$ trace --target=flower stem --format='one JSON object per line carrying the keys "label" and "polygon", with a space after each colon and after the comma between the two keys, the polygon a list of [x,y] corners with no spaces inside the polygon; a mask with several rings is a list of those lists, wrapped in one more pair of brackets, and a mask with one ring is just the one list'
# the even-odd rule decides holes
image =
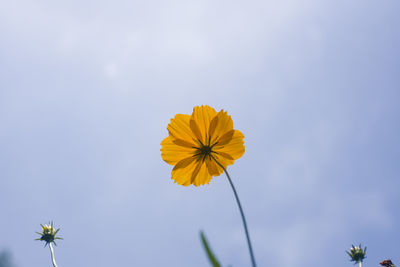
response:
{"label": "flower stem", "polygon": [[251,259],[253,267],[256,267],[256,264],[254,255],[251,243],[249,234],[245,217],[237,192],[233,183],[231,179],[229,174],[223,165],[218,162],[214,157],[212,157],[216,162],[224,171],[226,175],[234,193],[238,207],[239,207],[240,212],[243,223],[246,236],[250,254]]}
{"label": "flower stem", "polygon": [[53,248],[51,243],[49,243],[50,252],[51,252],[52,263],[54,267],[57,267],[57,265],[55,261],[54,252]]}

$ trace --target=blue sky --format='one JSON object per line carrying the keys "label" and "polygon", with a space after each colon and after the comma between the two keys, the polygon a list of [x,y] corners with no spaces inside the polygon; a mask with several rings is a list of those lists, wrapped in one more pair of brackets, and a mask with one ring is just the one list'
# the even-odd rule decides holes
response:
{"label": "blue sky", "polygon": [[194,106],[204,104],[227,110],[234,120],[234,126],[245,134],[246,153],[229,170],[242,200],[259,266],[301,267],[310,266],[352,266],[344,251],[358,242],[368,246],[366,266],[376,266],[379,261],[389,257],[399,265],[398,244],[400,238],[398,206],[399,200],[400,100],[400,31],[399,2],[395,0],[284,1],[58,1],[15,1],[4,2],[0,11],[0,181],[0,247],[11,250],[18,266],[50,266],[49,251],[33,240],[40,224],[53,220],[64,238],[55,249],[59,266],[208,266],[197,232],[203,228],[218,257],[225,265],[249,266],[250,262],[239,213],[225,176],[215,177],[207,187],[180,187],[170,180],[171,167],[160,159],[160,142],[167,134],[166,125],[176,113],[190,114]]}

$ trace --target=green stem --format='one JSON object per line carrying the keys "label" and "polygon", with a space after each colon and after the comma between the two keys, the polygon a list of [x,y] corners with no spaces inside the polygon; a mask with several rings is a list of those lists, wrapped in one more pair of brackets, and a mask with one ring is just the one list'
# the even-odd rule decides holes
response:
{"label": "green stem", "polygon": [[52,263],[54,267],[57,267],[57,265],[55,261],[54,252],[53,248],[51,243],[49,243],[50,252],[51,252]]}
{"label": "green stem", "polygon": [[250,254],[252,265],[254,267],[256,267],[256,264],[254,255],[251,243],[249,234],[245,217],[239,198],[239,197],[232,181],[229,174],[223,165],[218,162],[214,157],[212,157],[215,161],[224,171],[226,175],[234,193],[236,200],[237,204],[239,208],[242,220],[243,223],[246,236]]}

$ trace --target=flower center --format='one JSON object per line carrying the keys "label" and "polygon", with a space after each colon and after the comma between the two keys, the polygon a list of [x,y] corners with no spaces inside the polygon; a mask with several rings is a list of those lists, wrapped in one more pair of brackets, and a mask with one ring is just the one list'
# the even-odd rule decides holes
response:
{"label": "flower center", "polygon": [[211,154],[212,151],[210,146],[202,146],[200,149],[200,154],[206,156],[210,154]]}

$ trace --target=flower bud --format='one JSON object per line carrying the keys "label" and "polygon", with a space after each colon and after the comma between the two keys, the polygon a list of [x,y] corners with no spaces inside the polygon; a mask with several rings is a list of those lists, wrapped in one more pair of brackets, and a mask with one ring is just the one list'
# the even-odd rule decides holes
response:
{"label": "flower bud", "polygon": [[41,223],[42,231],[43,232],[35,232],[41,236],[41,237],[34,240],[46,241],[45,246],[48,244],[53,243],[56,245],[55,239],[63,239],[60,237],[56,237],[56,235],[60,229],[60,228],[56,230],[55,229],[53,226],[53,225],[52,221],[51,223],[43,225]]}
{"label": "flower bud", "polygon": [[363,251],[363,248],[362,250],[361,243],[359,246],[354,246],[353,244],[349,251],[346,251],[347,254],[351,257],[350,261],[354,261],[355,263],[359,263],[363,261],[366,256],[366,246]]}
{"label": "flower bud", "polygon": [[390,259],[386,259],[388,260],[385,260],[381,262],[380,261],[380,265],[384,266],[385,267],[395,267],[395,266]]}

